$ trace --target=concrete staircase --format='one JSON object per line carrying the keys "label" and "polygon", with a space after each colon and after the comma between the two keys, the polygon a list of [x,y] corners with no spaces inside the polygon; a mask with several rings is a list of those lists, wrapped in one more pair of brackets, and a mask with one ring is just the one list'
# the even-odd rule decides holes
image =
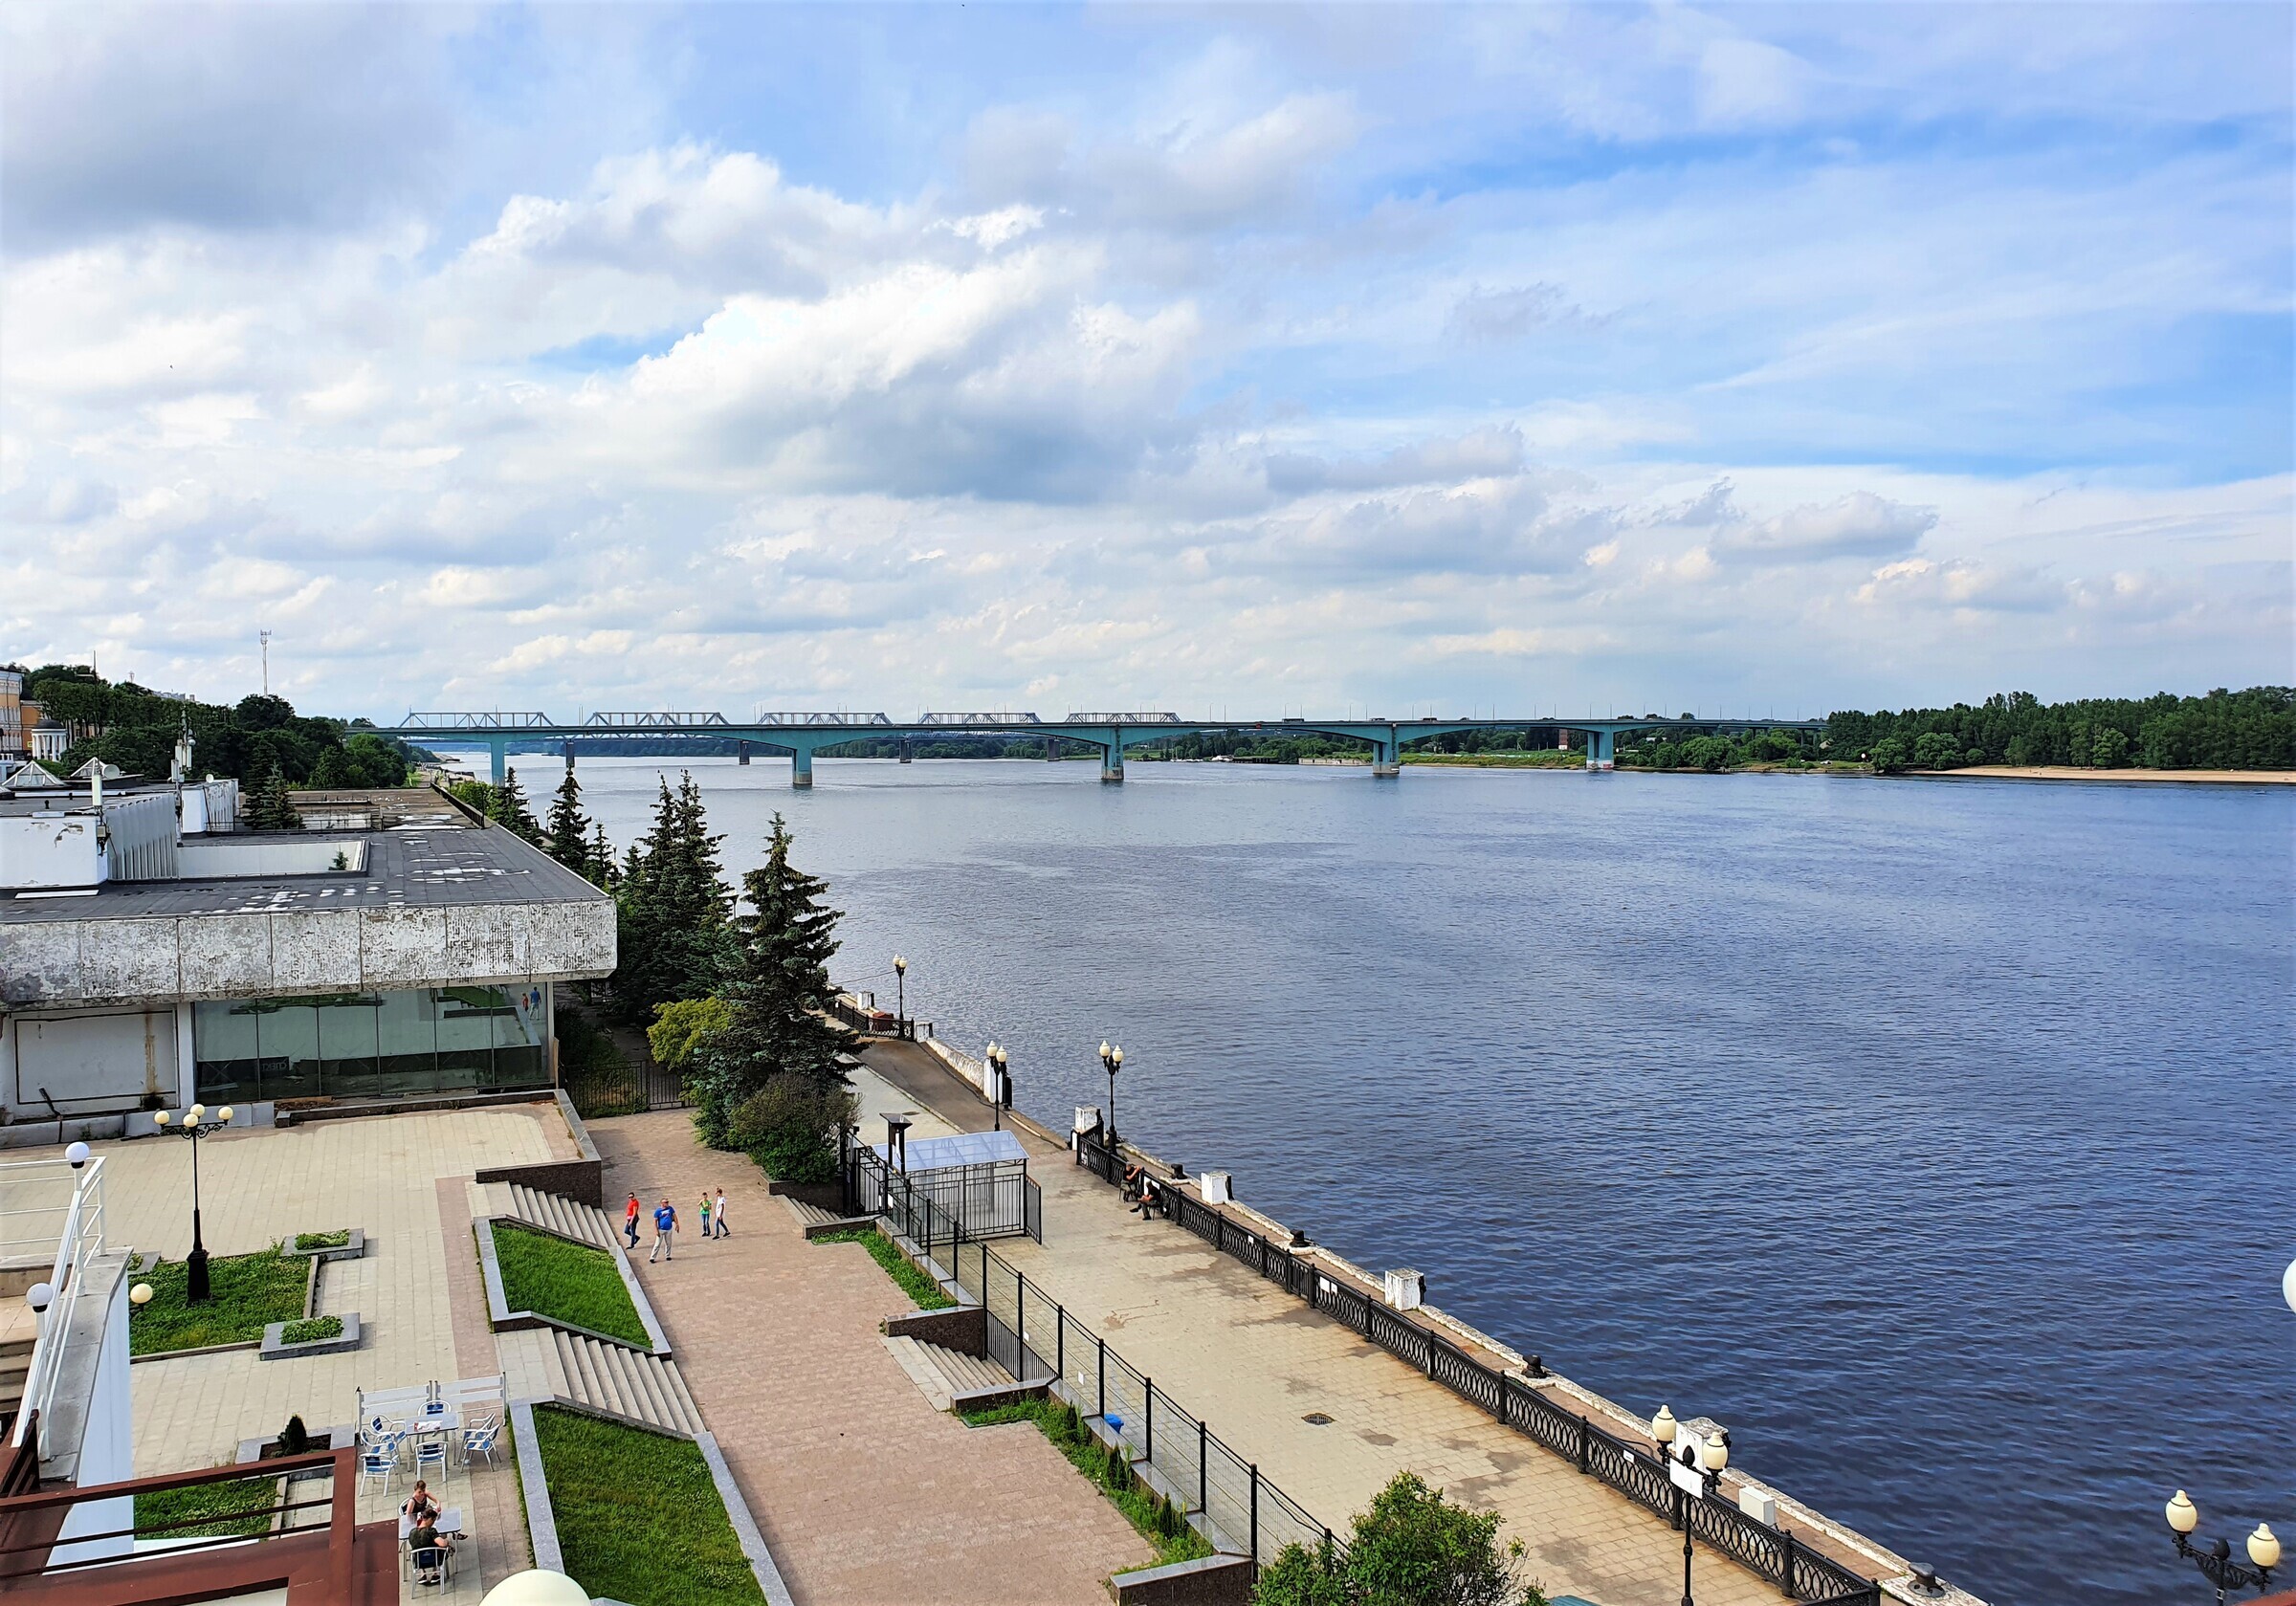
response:
{"label": "concrete staircase", "polygon": [[20,1406],[37,1333],[37,1317],[19,1298],[0,1307],[0,1420],[11,1420]]}
{"label": "concrete staircase", "polygon": [[486,1185],[490,1188],[508,1188],[510,1212],[523,1221],[565,1237],[601,1247],[609,1247],[618,1238],[617,1226],[605,1211],[555,1195],[541,1192],[515,1183]]}
{"label": "concrete staircase", "polygon": [[885,1336],[883,1343],[937,1411],[950,1411],[954,1396],[993,1388],[1010,1387],[1015,1379],[998,1363],[921,1340],[901,1336]]}
{"label": "concrete staircase", "polygon": [[555,1397],[646,1427],[693,1438],[703,1430],[702,1419],[673,1362],[619,1345],[550,1329],[496,1333],[497,1345],[512,1397]]}

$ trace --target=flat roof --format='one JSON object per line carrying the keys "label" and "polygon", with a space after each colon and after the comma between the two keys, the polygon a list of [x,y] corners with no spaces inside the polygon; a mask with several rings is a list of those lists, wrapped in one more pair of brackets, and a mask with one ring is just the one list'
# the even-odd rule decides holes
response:
{"label": "flat roof", "polygon": [[235,843],[367,843],[365,871],[106,882],[92,893],[41,891],[0,897],[0,924],[9,924],[320,911],[467,907],[500,903],[570,904],[606,900],[608,895],[506,829],[428,824],[380,831],[216,834],[186,841],[228,848]]}

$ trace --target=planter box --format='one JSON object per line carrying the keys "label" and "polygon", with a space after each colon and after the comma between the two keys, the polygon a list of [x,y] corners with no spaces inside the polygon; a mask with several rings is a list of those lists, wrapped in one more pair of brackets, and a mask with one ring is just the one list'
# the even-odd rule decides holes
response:
{"label": "planter box", "polygon": [[295,1246],[295,1233],[283,1235],[284,1254],[291,1256],[308,1256],[321,1264],[338,1261],[355,1260],[364,1257],[366,1241],[364,1229],[348,1228],[349,1240],[346,1245],[313,1249],[299,1249]]}
{"label": "planter box", "polygon": [[[258,1470],[260,1463],[283,1454],[276,1439],[244,1439],[239,1442],[235,1463]],[[355,1442],[356,1430],[347,1424],[310,1434],[309,1446],[312,1451],[327,1450],[340,1446],[350,1446]],[[286,1475],[288,1483],[328,1478],[332,1474],[327,1467],[315,1467]]]}
{"label": "planter box", "polygon": [[266,1361],[309,1355],[319,1355],[345,1353],[359,1349],[363,1336],[363,1329],[358,1312],[348,1312],[342,1315],[344,1331],[337,1337],[290,1345],[282,1343],[280,1335],[287,1323],[267,1324],[259,1352],[259,1358]]}

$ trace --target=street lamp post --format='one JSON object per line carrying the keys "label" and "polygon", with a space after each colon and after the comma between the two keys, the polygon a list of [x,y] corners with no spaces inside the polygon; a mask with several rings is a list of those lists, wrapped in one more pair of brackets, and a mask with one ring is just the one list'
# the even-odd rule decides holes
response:
{"label": "street lamp post", "polygon": [[1112,1046],[1105,1039],[1099,1046],[1100,1057],[1109,1078],[1109,1101],[1108,1144],[1113,1164],[1116,1155],[1117,1133],[1116,1128],[1116,1076],[1123,1064],[1123,1051],[1120,1046]]}
{"label": "street lamp post", "polygon": [[1687,1503],[1693,1491],[1703,1496],[1712,1496],[1720,1475],[1729,1463],[1730,1448],[1728,1432],[1717,1430],[1699,1441],[1694,1434],[1681,1426],[1667,1405],[1662,1405],[1652,1423],[1652,1436],[1660,1449],[1661,1459],[1668,1463],[1669,1479],[1676,1491],[1676,1516],[1684,1533],[1684,1583],[1681,1606],[1694,1606],[1691,1574],[1693,1552],[1692,1530]]}
{"label": "street lamp post", "polygon": [[906,1036],[905,990],[905,974],[909,964],[904,957],[896,955],[893,961],[896,976],[896,1028],[901,1036]]}
{"label": "street lamp post", "polygon": [[989,1094],[992,1110],[992,1130],[1001,1131],[1001,1112],[1009,1101],[1008,1056],[1006,1050],[992,1041],[987,1046],[984,1057],[986,1065],[994,1074]]}
{"label": "street lamp post", "polygon": [[[172,1129],[191,1142],[194,1204],[193,1213],[193,1245],[187,1259],[187,1304],[206,1303],[210,1297],[209,1260],[202,1236],[199,1181],[198,1141],[204,1133],[207,1111],[204,1105],[196,1102],[188,1106],[180,1124],[174,1124]],[[171,1115],[164,1110],[154,1113],[154,1122],[164,1133],[171,1129]],[[223,1106],[215,1112],[217,1124],[228,1125],[233,1114],[231,1106]]]}
{"label": "street lamp post", "polygon": [[2192,1561],[2214,1586],[2218,1606],[2223,1606],[2228,1589],[2253,1587],[2261,1593],[2269,1583],[2271,1572],[2281,1562],[2282,1545],[2266,1524],[2261,1523],[2247,1538],[2245,1548],[2251,1566],[2233,1559],[2230,1543],[2221,1537],[2211,1543],[2196,1545],[2190,1538],[2198,1521],[2198,1510],[2183,1489],[2178,1489],[2164,1510],[2179,1555]]}

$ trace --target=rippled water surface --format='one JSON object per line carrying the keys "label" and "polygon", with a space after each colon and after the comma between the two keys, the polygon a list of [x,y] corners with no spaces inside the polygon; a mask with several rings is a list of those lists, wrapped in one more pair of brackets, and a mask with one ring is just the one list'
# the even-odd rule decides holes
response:
{"label": "rippled water surface", "polygon": [[[1368,1265],[1424,1268],[1434,1302],[1625,1404],[1726,1421],[1742,1465],[1995,1601],[2126,1606],[2207,1595],[2171,1551],[2159,1505],[2180,1485],[2202,1506],[2207,1536],[2274,1520],[2295,1544],[2296,1324],[2277,1287],[2296,1244],[2296,966],[2291,944],[2293,794],[2285,789],[1418,771],[1376,784],[1363,770],[1135,764],[1127,785],[1101,786],[1090,763],[821,761],[814,792],[789,791],[786,762],[695,764],[732,869],[746,868],[776,808],[848,915],[841,976],[893,992],[891,955],[910,957],[910,1006],[959,1044],[1007,1043],[1020,1103],[1051,1125],[1106,1095],[1093,1049],[1104,1035],[1124,1045],[1120,1126],[1159,1153],[1236,1172],[1240,1196]],[[643,825],[658,761],[585,759],[581,774],[618,847]],[[555,764],[525,759],[532,792],[547,794]]]}

